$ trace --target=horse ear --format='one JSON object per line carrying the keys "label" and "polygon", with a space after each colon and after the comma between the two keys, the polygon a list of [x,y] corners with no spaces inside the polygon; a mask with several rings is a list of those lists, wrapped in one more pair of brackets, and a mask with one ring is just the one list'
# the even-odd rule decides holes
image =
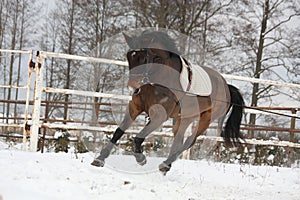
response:
{"label": "horse ear", "polygon": [[132,42],[133,38],[124,33],[123,34],[124,37],[126,42],[131,49],[132,47]]}

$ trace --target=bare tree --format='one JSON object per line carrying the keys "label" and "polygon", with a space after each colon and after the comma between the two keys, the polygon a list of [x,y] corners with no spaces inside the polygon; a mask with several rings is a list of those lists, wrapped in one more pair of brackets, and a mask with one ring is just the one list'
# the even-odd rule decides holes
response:
{"label": "bare tree", "polygon": [[203,29],[203,25],[207,24],[208,20],[223,9],[231,4],[231,1],[225,1],[191,0],[192,1],[184,0],[177,0],[173,1],[165,0],[151,1],[151,2],[144,0],[132,0],[129,4],[134,11],[133,13],[137,20],[139,27],[156,27],[167,28],[177,30],[183,34],[190,36],[197,36]]}
{"label": "bare tree", "polygon": [[[229,28],[231,26],[231,33],[229,32],[227,39],[231,45],[227,53],[223,54],[220,58],[224,58],[222,61],[225,71],[229,73],[237,73],[240,75],[258,78],[267,78],[275,80],[291,81],[285,77],[290,76],[290,71],[294,71],[296,64],[296,59],[295,55],[297,51],[296,42],[297,34],[290,35],[293,31],[294,26],[289,25],[292,19],[300,14],[300,7],[297,1],[291,0],[286,1],[282,0],[273,1],[267,0],[256,0],[255,3],[252,1],[241,1],[232,3],[228,15]],[[244,91],[245,95],[249,95],[251,100],[251,106],[256,106],[260,103],[266,102],[270,105],[274,96],[278,96],[279,92],[275,87],[262,85],[257,83],[253,83],[250,90],[248,89]],[[252,125],[256,124],[257,117],[255,114],[251,114],[248,122]],[[249,132],[249,137],[253,136],[253,132]],[[224,66],[224,64],[230,66],[230,62],[232,67]],[[227,63],[226,58],[230,58]]]}

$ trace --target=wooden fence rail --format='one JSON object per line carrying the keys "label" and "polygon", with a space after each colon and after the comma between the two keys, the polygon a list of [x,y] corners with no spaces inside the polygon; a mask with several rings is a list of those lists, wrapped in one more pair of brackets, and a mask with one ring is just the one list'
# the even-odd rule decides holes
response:
{"label": "wooden fence rail", "polygon": [[[82,111],[87,110],[93,110],[93,106],[102,106],[111,107],[111,103],[99,102],[78,102],[70,101],[72,102],[58,101],[49,101],[43,100],[41,103],[41,107],[43,107],[43,110],[49,110],[49,107],[54,108],[65,108],[65,104],[67,104],[69,109]],[[56,123],[73,124],[75,123],[89,125],[97,125],[102,127],[106,125],[117,125],[116,121],[91,121],[79,119],[66,119],[68,120],[51,118],[49,116],[45,116],[40,118],[40,123],[46,122],[49,123]],[[300,129],[296,129],[293,123],[290,128],[279,127],[275,127],[261,126],[257,125],[251,126],[247,124],[242,124],[241,130],[269,131],[274,131],[294,133],[300,133]],[[255,108],[269,110],[273,110],[290,111],[292,114],[294,110],[299,110],[299,108],[285,107],[252,107]],[[0,116],[0,122],[6,119],[16,122],[24,121],[24,117],[16,116]],[[25,100],[0,100],[0,102],[8,102],[16,104],[25,104]],[[105,113],[111,114],[112,110],[108,108],[106,109],[99,109],[100,112]],[[74,106],[75,105],[81,105],[84,104],[91,106],[85,108]],[[13,124],[7,124],[2,123],[1,126],[8,126],[13,127]],[[141,127],[146,124],[142,124],[137,123],[133,125],[135,126]],[[113,112],[117,113],[124,114],[124,111],[118,110]],[[172,128],[172,125],[164,125],[163,128]],[[216,126],[211,125],[209,128],[212,129],[216,129]],[[33,105],[33,101],[29,101],[29,105]],[[118,104],[117,105],[125,106],[128,104]],[[32,120],[32,118],[28,116],[28,120]],[[20,126],[20,124],[16,124],[16,128]]]}

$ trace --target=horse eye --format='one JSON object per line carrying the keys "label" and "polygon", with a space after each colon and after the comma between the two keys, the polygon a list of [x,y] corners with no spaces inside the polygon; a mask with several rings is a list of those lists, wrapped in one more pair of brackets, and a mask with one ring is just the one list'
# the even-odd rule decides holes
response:
{"label": "horse eye", "polygon": [[162,59],[158,56],[155,56],[153,59],[154,62],[158,62]]}

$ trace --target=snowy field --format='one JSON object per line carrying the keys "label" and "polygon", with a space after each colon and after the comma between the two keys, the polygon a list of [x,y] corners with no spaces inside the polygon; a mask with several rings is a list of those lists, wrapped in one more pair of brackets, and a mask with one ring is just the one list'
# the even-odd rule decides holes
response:
{"label": "snowy field", "polygon": [[155,200],[160,199],[169,200],[187,200],[244,199],[266,200],[270,199],[287,200],[300,200],[300,168],[284,168],[265,166],[260,167],[248,165],[225,164],[202,160],[202,161],[179,160],[174,163],[170,172],[164,177],[156,168],[164,158],[148,158],[148,162],[144,167],[138,166],[132,156],[124,156],[118,155],[112,156],[108,159],[104,168],[97,168],[90,165],[95,155],[91,153],[82,154],[66,153],[35,153],[25,152],[15,149],[8,149],[4,143],[0,143],[0,200],[57,200],[65,200],[69,199],[76,200],[124,199]]}

